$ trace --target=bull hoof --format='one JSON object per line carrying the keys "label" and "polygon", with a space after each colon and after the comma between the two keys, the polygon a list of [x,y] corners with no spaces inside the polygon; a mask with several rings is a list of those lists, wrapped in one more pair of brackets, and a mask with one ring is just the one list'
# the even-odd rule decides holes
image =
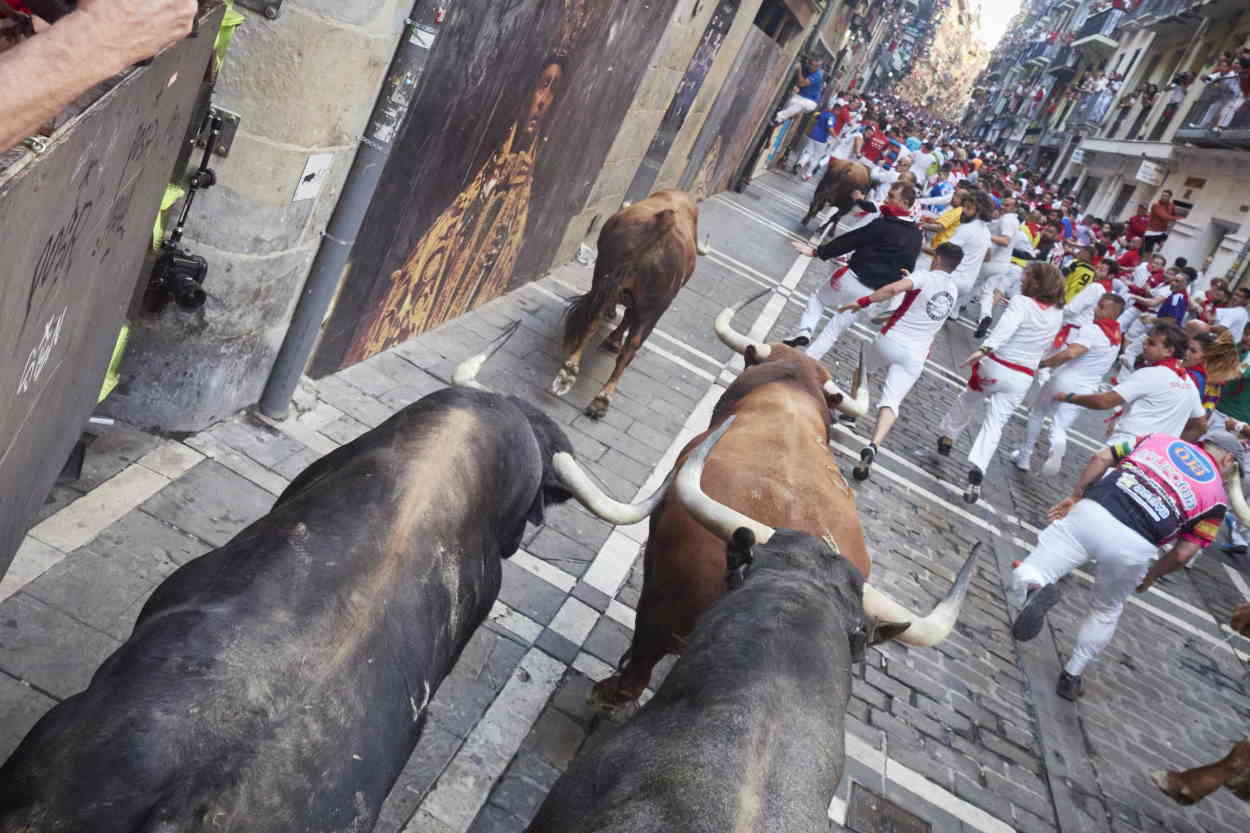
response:
{"label": "bull hoof", "polygon": [[579,366],[571,364],[565,364],[558,372],[549,389],[552,394],[559,397],[566,395],[572,388],[577,380],[580,369]]}
{"label": "bull hoof", "polygon": [[623,722],[633,715],[639,708],[636,698],[631,698],[625,693],[621,691],[619,675],[615,675],[596,684],[593,689],[588,699],[588,703],[595,712],[614,722]]}
{"label": "bull hoof", "polygon": [[1150,778],[1162,792],[1177,803],[1183,806],[1190,806],[1196,802],[1185,793],[1183,786],[1173,782],[1172,773],[1164,771],[1153,771]]}
{"label": "bull hoof", "polygon": [[609,340],[604,341],[600,346],[601,350],[608,353],[615,354],[619,353],[622,348],[622,344]]}
{"label": "bull hoof", "polygon": [[585,414],[593,419],[601,419],[606,416],[610,406],[611,398],[601,393],[589,404],[585,410]]}

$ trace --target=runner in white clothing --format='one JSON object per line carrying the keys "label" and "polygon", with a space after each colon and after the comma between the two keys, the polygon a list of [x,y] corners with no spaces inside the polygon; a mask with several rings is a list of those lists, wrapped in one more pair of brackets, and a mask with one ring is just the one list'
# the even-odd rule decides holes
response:
{"label": "runner in white clothing", "polygon": [[1071,335],[1063,349],[1042,360],[1040,368],[1057,368],[1048,383],[1043,386],[1035,407],[1031,410],[1024,444],[1010,455],[1017,469],[1027,471],[1044,420],[1049,416],[1052,421],[1050,435],[1051,450],[1042,470],[1043,475],[1052,477],[1058,474],[1066,450],[1067,432],[1081,412],[1080,407],[1071,403],[1057,402],[1054,395],[1056,391],[1086,393],[1094,392],[1117,359],[1122,339],[1117,319],[1123,309],[1124,300],[1113,293],[1104,292],[1097,305],[1095,317]]}
{"label": "runner in white clothing", "polygon": [[[954,244],[942,243],[935,251],[932,270],[906,274],[902,279],[876,290],[864,299],[868,304],[884,302],[902,293],[904,297],[865,354],[867,370],[887,368],[879,404],[878,416],[871,441],[861,452],[861,464],[852,471],[857,480],[867,479],[879,446],[888,435],[898,416],[902,402],[921,375],[934,337],[944,324],[955,301],[957,289],[950,275],[962,257],[962,252]],[[863,305],[858,302],[843,307],[840,311],[855,312]]]}
{"label": "runner in white clothing", "polygon": [[981,316],[974,338],[984,338],[992,322],[992,318],[987,310],[986,295],[988,295],[992,306],[992,286],[996,287],[1005,282],[1010,268],[1014,242],[1021,225],[1020,220],[1016,212],[1016,202],[1014,198],[1008,197],[1002,200],[1001,215],[990,224],[991,240],[991,247],[983,268],[984,284],[981,301]]}
{"label": "runner in white clothing", "polygon": [[1135,371],[1110,391],[1095,393],[1056,390],[1053,399],[1096,410],[1106,410],[1127,405],[1109,430],[1106,442],[1109,446],[1144,434],[1159,433],[1193,439],[1206,430],[1205,412],[1198,389],[1180,363],[1188,348],[1189,336],[1173,321],[1167,319],[1156,323],[1149,331],[1141,354],[1149,365]]}
{"label": "runner in white clothing", "polygon": [[950,317],[957,319],[961,305],[971,296],[982,265],[991,245],[991,233],[986,219],[993,217],[994,205],[988,194],[974,190],[964,202],[959,227],[947,241],[960,247],[964,254],[959,268],[952,274],[959,291],[959,297]]}
{"label": "runner in white clothing", "polygon": [[1037,367],[1061,326],[1064,280],[1056,267],[1036,262],[1026,267],[1021,294],[1013,299],[983,344],[961,366],[972,365],[972,374],[967,387],[955,401],[939,427],[938,453],[948,457],[956,440],[972,420],[982,401],[989,398],[985,418],[968,455],[970,466],[964,500],[974,504],[979,498],[982,479],[1001,437],[1003,427],[1026,395]]}
{"label": "runner in white clothing", "polygon": [[[1024,224],[1019,224],[1012,239],[1011,253],[1005,270],[992,274],[985,282],[980,301],[980,319],[983,323],[988,318],[992,319],[992,311],[995,303],[1004,302],[1019,293],[1023,269],[1018,260],[1031,261],[1036,255],[1034,242]],[[985,331],[988,332],[988,323]]]}

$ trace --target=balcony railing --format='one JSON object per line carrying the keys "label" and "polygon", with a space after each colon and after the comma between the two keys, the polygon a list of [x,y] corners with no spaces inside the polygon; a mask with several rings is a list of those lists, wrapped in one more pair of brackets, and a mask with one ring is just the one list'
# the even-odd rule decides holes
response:
{"label": "balcony railing", "polygon": [[1074,38],[1074,45],[1079,45],[1081,41],[1094,37],[1104,37],[1114,41],[1113,35],[1125,16],[1126,12],[1112,8],[1090,16],[1081,27]]}
{"label": "balcony railing", "polygon": [[1034,43],[1025,49],[1021,57],[1021,62],[1026,63],[1035,63],[1043,66],[1050,62],[1058,50],[1056,45],[1044,41]]}
{"label": "balcony railing", "polygon": [[1201,144],[1230,144],[1245,147],[1250,145],[1250,99],[1242,98],[1239,90],[1221,81],[1206,86],[1202,94],[1182,120],[1174,136],[1174,141]]}
{"label": "balcony railing", "polygon": [[1140,25],[1149,25],[1170,19],[1181,15],[1199,6],[1206,4],[1209,0],[1144,0],[1132,16],[1132,22],[1135,26]]}
{"label": "balcony railing", "polygon": [[1087,130],[1091,131],[1101,125],[1105,118],[1115,96],[1115,92],[1111,90],[1104,90],[1097,92],[1091,92],[1083,94],[1068,117],[1067,124],[1072,128],[1083,132]]}
{"label": "balcony railing", "polygon": [[1070,46],[1063,46],[1055,54],[1046,71],[1054,76],[1070,76],[1075,73],[1080,57],[1079,53]]}

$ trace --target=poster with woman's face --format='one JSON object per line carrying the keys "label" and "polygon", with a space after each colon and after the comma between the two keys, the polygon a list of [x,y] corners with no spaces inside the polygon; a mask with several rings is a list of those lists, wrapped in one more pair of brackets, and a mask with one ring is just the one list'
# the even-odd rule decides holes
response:
{"label": "poster with woman's face", "polygon": [[549,267],[571,218],[582,210],[678,0],[460,0],[451,7],[352,254],[350,266],[312,366],[312,374],[319,377],[449,321],[521,283],[541,276]]}

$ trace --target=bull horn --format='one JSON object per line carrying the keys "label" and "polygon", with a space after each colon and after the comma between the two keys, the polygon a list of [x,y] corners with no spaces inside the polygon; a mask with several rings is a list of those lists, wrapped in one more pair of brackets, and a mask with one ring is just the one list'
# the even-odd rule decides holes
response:
{"label": "bull horn", "polygon": [[702,242],[696,244],[696,250],[698,255],[703,256],[708,256],[711,252],[711,244],[710,237],[706,237]]}
{"label": "bull horn", "polygon": [[870,403],[868,387],[865,383],[864,349],[861,345],[858,365],[853,375],[851,393],[849,397],[831,380],[825,381],[824,392],[827,397],[837,402],[835,406],[838,410],[850,416],[857,418],[866,417]]}
{"label": "bull horn", "polygon": [[772,288],[766,289],[735,305],[725,308],[715,319],[714,326],[716,334],[724,344],[744,356],[748,347],[755,347],[756,356],[761,359],[768,359],[772,348],[767,344],[755,341],[733,329],[732,320],[737,313],[750,304],[772,292]]}
{"label": "bull horn", "polygon": [[521,326],[520,320],[514,322],[499,336],[490,343],[484,351],[469,358],[457,365],[452,374],[451,381],[453,386],[470,388],[490,392],[489,388],[476,381],[476,377],[486,362],[496,354]]}
{"label": "bull horn", "polygon": [[950,634],[958,617],[969,586],[980,546],[978,542],[963,565],[951,589],[943,600],[925,617],[919,617],[867,582],[863,589],[863,608],[870,619],[883,622],[910,622],[910,626],[897,638],[903,642],[914,646],[929,647],[939,644]]}
{"label": "bull horn", "polygon": [[598,517],[614,525],[631,525],[642,521],[655,511],[662,502],[673,479],[672,472],[651,496],[637,503],[629,504],[618,501],[604,492],[572,455],[566,452],[558,452],[552,458],[554,471],[561,482],[585,508]]}
{"label": "bull horn", "polygon": [[1222,476],[1229,504],[1229,508],[1241,524],[1250,525],[1250,508],[1247,504],[1242,485],[1240,467],[1235,465],[1227,476]]}
{"label": "bull horn", "polygon": [[743,528],[750,529],[758,543],[767,543],[775,533],[774,529],[714,500],[702,490],[701,481],[704,466],[712,448],[727,432],[735,417],[730,415],[719,427],[712,431],[689,456],[677,475],[674,488],[676,497],[697,521],[710,531],[728,543],[732,541],[737,530]]}

